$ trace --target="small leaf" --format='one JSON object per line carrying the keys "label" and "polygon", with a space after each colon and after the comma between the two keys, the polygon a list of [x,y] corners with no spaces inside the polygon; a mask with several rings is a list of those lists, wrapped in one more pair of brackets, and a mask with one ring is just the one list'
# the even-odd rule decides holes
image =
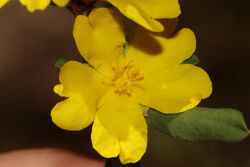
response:
{"label": "small leaf", "polygon": [[130,45],[127,41],[124,46],[124,55],[128,55],[127,54],[129,50]]}
{"label": "small leaf", "polygon": [[147,121],[148,125],[157,129],[162,132],[177,138],[182,139],[189,141],[195,142],[200,141],[215,141],[232,142],[236,142],[240,141],[244,139],[249,135],[249,131],[245,123],[244,119],[242,115],[239,111],[232,109],[220,109],[198,108],[193,109],[180,114],[170,115],[166,115],[151,109],[148,114]]}
{"label": "small leaf", "polygon": [[55,67],[60,68],[66,63],[69,61],[69,60],[62,58],[56,61],[58,62],[55,63]]}
{"label": "small leaf", "polygon": [[119,158],[112,158],[110,159],[106,159],[105,167],[140,167],[140,163],[139,162],[134,164],[128,164],[124,165],[120,162]]}
{"label": "small leaf", "polygon": [[197,65],[200,61],[198,57],[199,56],[194,55],[193,56],[183,62],[183,64],[190,64]]}

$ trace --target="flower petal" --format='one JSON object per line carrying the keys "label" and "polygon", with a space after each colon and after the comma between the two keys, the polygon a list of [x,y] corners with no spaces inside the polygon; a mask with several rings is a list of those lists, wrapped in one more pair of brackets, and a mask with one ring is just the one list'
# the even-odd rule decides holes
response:
{"label": "flower petal", "polygon": [[62,7],[66,6],[69,2],[71,0],[53,0],[53,1],[57,6]]}
{"label": "flower petal", "polygon": [[59,127],[66,130],[70,130],[74,131],[81,130],[85,128],[91,124],[93,122],[94,118],[94,107],[95,109],[93,102],[90,101],[80,95],[75,94],[77,95],[73,96],[72,96],[65,100],[56,104],[56,106],[52,109],[51,113],[52,121]]}
{"label": "flower petal", "polygon": [[[91,137],[92,141],[93,148],[100,154],[104,157],[109,158],[117,157],[119,155],[120,151],[119,140],[116,136],[112,135],[110,131],[105,126],[101,121],[101,119],[105,119],[99,116],[99,112],[97,112],[95,119],[93,124]],[[109,119],[109,120],[113,117],[107,119]]]}
{"label": "flower petal", "polygon": [[103,156],[108,158],[115,157],[120,153],[120,159],[122,163],[134,163],[140,160],[143,154],[145,153],[147,144],[147,128],[143,113],[138,104],[130,98],[126,96],[120,96],[112,92],[103,98],[103,102],[101,107],[97,112],[93,126],[92,133],[92,143],[94,148]]}
{"label": "flower petal", "polygon": [[80,130],[86,127],[93,121],[96,110],[96,105],[99,93],[96,88],[98,85],[95,77],[96,75],[95,71],[90,66],[74,61],[68,61],[61,69],[59,77],[61,84],[55,86],[54,91],[58,94],[63,97],[68,97],[67,99],[57,104],[52,110],[51,114],[53,122],[59,127],[63,129],[70,130]]}
{"label": "flower petal", "polygon": [[198,67],[192,65],[186,64],[182,64],[174,67],[170,69],[160,69],[156,71],[152,71],[145,75],[144,90],[139,90],[141,89],[136,90],[135,94],[141,104],[155,109],[161,112],[168,114],[177,113],[185,111],[194,107],[203,99],[209,97],[212,91],[212,85],[208,75],[205,71]]}
{"label": "flower petal", "polygon": [[121,58],[124,50],[123,47],[125,43],[125,37],[122,24],[120,19],[112,10],[104,8],[97,8],[91,12],[89,16],[78,16],[75,21],[73,33],[76,44],[82,56],[93,66],[98,69],[103,67],[107,65],[110,67],[113,62],[117,59]]}
{"label": "flower petal", "polygon": [[8,2],[10,1],[8,0],[0,0],[0,8],[1,8]]}
{"label": "flower petal", "polygon": [[169,68],[176,65],[181,63],[192,55],[195,50],[196,46],[196,39],[194,33],[189,29],[185,28],[179,31],[175,36],[169,37],[169,34],[167,32],[159,33],[153,33],[147,32],[139,27],[130,46],[128,52],[128,58],[133,60],[133,62],[139,66],[141,70],[142,69],[146,71],[150,71],[160,68]]}
{"label": "flower petal", "polygon": [[27,7],[28,11],[33,12],[36,10],[43,10],[50,4],[51,0],[19,0],[21,4]]}
{"label": "flower petal", "polygon": [[179,16],[181,13],[180,6],[178,2],[178,0],[134,0],[133,2],[143,10],[146,14],[155,19],[171,18],[175,18]]}
{"label": "flower petal", "polygon": [[63,93],[61,94],[65,94],[65,96],[69,97],[71,93],[79,93],[84,92],[82,93],[90,92],[93,90],[95,90],[94,85],[95,87],[97,83],[95,84],[96,79],[97,75],[93,68],[86,64],[83,64],[79,62],[75,61],[70,61],[63,65],[63,66],[60,71],[59,79],[60,81],[63,85]]}
{"label": "flower petal", "polygon": [[62,97],[66,97],[68,96],[64,95],[64,88],[63,84],[59,84],[55,86],[54,87],[54,92],[58,95]]}
{"label": "flower petal", "polygon": [[131,0],[106,0],[108,1],[118,8],[120,11],[122,13],[127,17],[144,27],[151,31],[160,32],[164,30],[164,28],[161,24],[161,23],[151,18],[149,14],[148,16],[141,8],[141,6],[139,6],[135,3],[130,1]]}

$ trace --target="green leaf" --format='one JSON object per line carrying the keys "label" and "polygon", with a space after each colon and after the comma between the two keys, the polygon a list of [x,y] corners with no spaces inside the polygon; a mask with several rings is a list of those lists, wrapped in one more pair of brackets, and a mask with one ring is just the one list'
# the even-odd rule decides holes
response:
{"label": "green leaf", "polygon": [[127,54],[129,50],[130,44],[127,42],[124,46],[124,55],[128,55]]}
{"label": "green leaf", "polygon": [[249,131],[242,115],[239,111],[232,109],[220,109],[198,108],[193,109],[180,114],[170,115],[166,115],[154,110],[150,109],[148,114],[147,121],[148,125],[157,129],[162,132],[177,138],[182,139],[193,142],[202,141],[215,141],[232,142],[236,142],[240,141],[244,139],[249,135]]}
{"label": "green leaf", "polygon": [[60,68],[66,63],[69,61],[69,60],[62,58],[56,61],[58,62],[55,63],[55,67]]}
{"label": "green leaf", "polygon": [[106,159],[105,167],[140,167],[140,163],[139,162],[134,164],[129,164],[123,165],[118,158],[113,158],[109,159]]}
{"label": "green leaf", "polygon": [[198,57],[199,56],[194,55],[193,56],[183,62],[183,64],[191,64],[195,65],[199,63],[200,61]]}

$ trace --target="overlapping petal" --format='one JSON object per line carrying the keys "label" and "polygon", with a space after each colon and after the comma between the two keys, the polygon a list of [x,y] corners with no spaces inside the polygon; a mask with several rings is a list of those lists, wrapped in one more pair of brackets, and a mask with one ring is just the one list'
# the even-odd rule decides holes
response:
{"label": "overlapping petal", "polygon": [[126,16],[141,25],[149,30],[157,32],[163,31],[164,29],[163,25],[159,22],[153,19],[166,18],[173,18],[177,17],[180,13],[180,9],[179,5],[178,0],[145,0],[141,1],[135,0],[107,0],[115,6]]}
{"label": "overlapping petal", "polygon": [[124,49],[123,49],[125,42],[125,36],[123,28],[121,21],[117,15],[115,15],[114,11],[104,8],[98,8],[91,12],[89,16],[78,16],[75,21],[73,33],[78,49],[83,57],[92,65],[97,69],[100,69],[106,66],[110,66],[113,62],[122,57]]}
{"label": "overlapping petal", "polygon": [[57,104],[52,110],[51,114],[53,122],[59,127],[63,129],[70,130],[80,130],[88,126],[94,119],[94,115],[96,111],[96,105],[99,92],[95,91],[98,83],[100,82],[96,82],[94,70],[90,66],[73,61],[70,61],[63,66],[60,73],[60,80],[61,84],[57,85],[54,89],[56,93],[63,97],[67,97],[67,99]]}
{"label": "overlapping petal", "polygon": [[169,68],[179,64],[190,57],[191,57],[195,50],[196,46],[196,39],[194,33],[189,29],[185,28],[181,30],[173,36],[169,37],[167,32],[159,33],[154,33],[146,32],[143,28],[139,28],[136,32],[133,40],[130,46],[128,53],[128,58],[133,59],[133,62],[145,71],[149,71],[156,70],[162,68]]}
{"label": "overlapping petal", "polygon": [[140,107],[136,102],[131,99],[124,96],[120,96],[112,92],[111,92],[105,96],[102,101],[102,107],[98,111],[93,125],[92,132],[92,142],[93,146],[99,153],[105,157],[115,157],[120,154],[120,159],[122,163],[132,163],[136,162],[141,159],[146,150],[147,140],[147,128],[145,120],[143,114]]}

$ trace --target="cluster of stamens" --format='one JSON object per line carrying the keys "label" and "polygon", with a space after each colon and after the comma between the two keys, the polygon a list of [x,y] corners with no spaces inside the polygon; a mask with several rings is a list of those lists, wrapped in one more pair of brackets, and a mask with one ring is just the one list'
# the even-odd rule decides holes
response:
{"label": "cluster of stamens", "polygon": [[114,74],[111,80],[107,82],[105,82],[106,85],[111,86],[115,88],[115,93],[116,93],[120,95],[124,95],[131,96],[133,92],[133,88],[136,87],[142,88],[140,81],[144,80],[144,76],[140,73],[138,68],[137,68],[133,65],[132,61],[129,62],[121,64],[123,65],[114,64],[112,67],[113,74]]}

